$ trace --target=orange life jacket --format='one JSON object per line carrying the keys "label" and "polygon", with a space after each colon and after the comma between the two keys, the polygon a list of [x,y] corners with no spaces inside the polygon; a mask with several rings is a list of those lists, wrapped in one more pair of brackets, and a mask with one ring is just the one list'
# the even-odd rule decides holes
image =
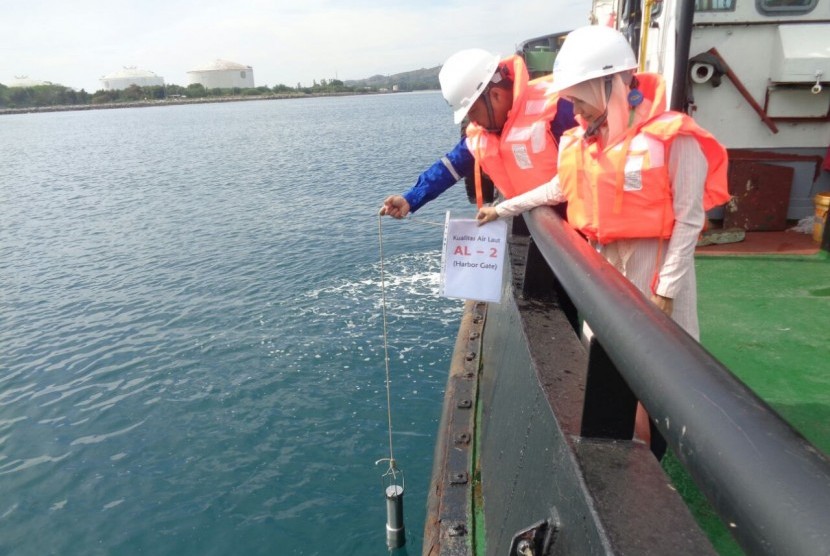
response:
{"label": "orange life jacket", "polygon": [[502,65],[507,68],[508,78],[513,81],[513,104],[507,120],[500,134],[489,132],[477,124],[470,123],[466,131],[468,148],[475,158],[477,177],[479,173],[479,165],[491,178],[496,186],[505,198],[510,198],[551,180],[557,173],[558,147],[550,129],[551,121],[556,117],[558,96],[546,93],[552,82],[550,75],[529,81],[527,68],[522,58],[516,55],[502,60]]}
{"label": "orange life jacket", "polygon": [[567,131],[562,135],[559,162],[559,184],[568,201],[568,222],[590,239],[605,243],[621,239],[646,238],[670,238],[674,223],[671,183],[668,171],[668,154],[672,141],[682,134],[696,139],[708,163],[703,202],[705,211],[728,201],[726,149],[709,133],[697,125],[691,117],[679,112],[665,111],[664,82],[660,76],[653,74],[637,74],[638,87],[647,101],[644,106],[648,112],[642,122],[634,126],[613,144],[600,151],[597,141],[584,140],[584,129],[580,127]]}

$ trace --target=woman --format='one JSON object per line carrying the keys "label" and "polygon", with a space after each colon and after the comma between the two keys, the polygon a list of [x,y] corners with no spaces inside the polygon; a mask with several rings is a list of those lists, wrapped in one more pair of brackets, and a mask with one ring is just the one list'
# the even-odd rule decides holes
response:
{"label": "woman", "polygon": [[[482,208],[476,217],[482,224],[503,216],[512,216],[542,204],[554,204],[567,201],[568,222],[582,233],[613,266],[692,336],[699,339],[693,251],[705,220],[705,210],[728,201],[726,152],[723,146],[685,114],[666,111],[664,82],[658,74],[635,74],[637,64],[633,51],[621,33],[608,27],[590,26],[576,29],[567,37],[553,65],[553,89],[572,102],[579,126],[562,135],[557,175],[552,181],[493,207]],[[637,437],[648,438],[639,416]]]}

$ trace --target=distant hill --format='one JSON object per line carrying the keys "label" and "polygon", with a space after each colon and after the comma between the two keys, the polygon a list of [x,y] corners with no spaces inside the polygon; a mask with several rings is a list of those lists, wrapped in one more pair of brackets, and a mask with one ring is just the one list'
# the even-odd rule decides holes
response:
{"label": "distant hill", "polygon": [[368,78],[357,80],[349,80],[345,81],[345,86],[364,87],[387,88],[391,89],[394,85],[398,86],[400,90],[413,90],[440,89],[438,75],[441,65],[436,67],[405,72],[392,75],[376,75]]}

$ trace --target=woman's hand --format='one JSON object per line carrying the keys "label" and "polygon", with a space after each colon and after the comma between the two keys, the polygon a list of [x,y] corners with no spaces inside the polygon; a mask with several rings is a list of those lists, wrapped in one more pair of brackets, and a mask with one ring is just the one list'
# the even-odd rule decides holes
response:
{"label": "woman's hand", "polygon": [[498,215],[495,207],[481,207],[476,216],[477,221],[479,226],[498,219]]}
{"label": "woman's hand", "polygon": [[673,299],[661,296],[656,294],[652,294],[651,301],[665,314],[670,317],[672,313],[673,309]]}

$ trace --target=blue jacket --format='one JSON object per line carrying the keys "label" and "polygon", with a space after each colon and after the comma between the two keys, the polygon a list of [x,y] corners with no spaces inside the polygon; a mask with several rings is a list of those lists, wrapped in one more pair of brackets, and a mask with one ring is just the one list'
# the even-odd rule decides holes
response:
{"label": "blue jacket", "polygon": [[[402,195],[410,205],[410,211],[415,212],[425,204],[441,195],[445,191],[460,180],[474,173],[474,157],[467,147],[465,138],[462,138],[452,151],[448,153],[420,175],[415,185]],[[572,103],[561,98],[558,102],[557,113],[551,124],[551,131],[558,145],[563,132],[578,125],[574,117]]]}

